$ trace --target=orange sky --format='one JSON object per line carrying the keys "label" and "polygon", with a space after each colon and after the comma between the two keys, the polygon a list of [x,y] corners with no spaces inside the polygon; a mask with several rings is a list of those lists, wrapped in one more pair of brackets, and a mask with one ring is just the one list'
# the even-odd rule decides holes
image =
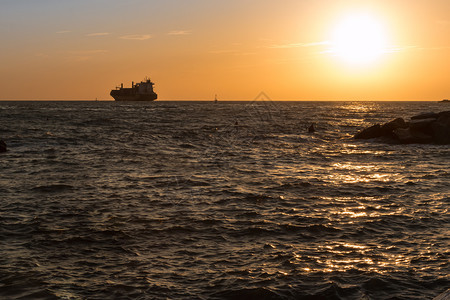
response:
{"label": "orange sky", "polygon": [[[155,88],[160,100],[212,100],[216,93],[220,100],[253,100],[262,90],[274,100],[439,100],[450,97],[450,0],[377,0],[369,1],[303,0],[290,1],[240,0],[219,1],[203,0],[170,0],[160,1],[138,0],[82,0],[72,1],[50,0],[3,0],[0,4],[0,35],[1,39],[0,100],[113,100],[109,95],[110,90],[122,82],[127,86],[148,76],[156,83]],[[356,15],[370,16],[383,30],[383,51],[374,61],[352,64],[338,56],[333,49],[333,33],[348,17]]]}

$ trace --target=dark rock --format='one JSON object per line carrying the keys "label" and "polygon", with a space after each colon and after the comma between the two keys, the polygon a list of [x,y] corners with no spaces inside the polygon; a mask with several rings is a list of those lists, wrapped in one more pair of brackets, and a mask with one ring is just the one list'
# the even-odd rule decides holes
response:
{"label": "dark rock", "polygon": [[421,132],[412,131],[414,138],[415,139],[411,142],[413,143],[424,144],[429,144],[433,143],[433,136],[429,134]]}
{"label": "dark rock", "polygon": [[438,113],[431,112],[427,112],[425,113],[424,113],[411,117],[411,120],[421,119],[425,119],[432,118],[437,119],[438,117]]}
{"label": "dark rock", "polygon": [[438,116],[437,122],[445,124],[448,126],[450,126],[450,111],[447,111],[439,113],[439,118]]}
{"label": "dark rock", "polygon": [[432,299],[435,300],[446,300],[450,299],[450,289],[447,289],[446,291],[434,298]]}
{"label": "dark rock", "polygon": [[380,124],[376,124],[361,131],[357,133],[354,137],[356,139],[368,139],[380,137],[383,135],[383,132]]}
{"label": "dark rock", "polygon": [[404,128],[408,127],[408,125],[404,120],[403,118],[398,118],[394,120],[384,124],[381,128],[383,135],[387,136],[391,136],[393,131],[394,130],[398,128]]}
{"label": "dark rock", "polygon": [[436,120],[435,118],[427,118],[425,119],[413,119],[409,122],[409,126],[412,130],[421,131],[426,131],[431,128],[431,124],[437,121]]}
{"label": "dark rock", "polygon": [[445,111],[447,112],[443,112],[439,113],[439,116],[436,122],[432,123],[431,126],[432,135],[434,140],[437,144],[450,144],[450,111]]}
{"label": "dark rock", "polygon": [[412,141],[413,137],[411,131],[408,129],[410,128],[398,128],[393,131],[394,137],[402,143],[407,143],[410,141]]}
{"label": "dark rock", "polygon": [[7,151],[7,147],[6,143],[2,140],[0,140],[0,154],[1,152],[5,152]]}
{"label": "dark rock", "polygon": [[405,144],[419,144],[430,143],[434,140],[432,136],[419,131],[414,131],[409,128],[398,128],[393,131],[394,136],[400,143]]}
{"label": "dark rock", "polygon": [[443,125],[439,123],[433,123],[432,126],[432,135],[435,142],[435,143],[439,144],[444,145],[450,144],[450,128]]}
{"label": "dark rock", "polygon": [[388,122],[381,126],[378,124],[359,131],[354,137],[356,139],[365,139],[380,138],[379,141],[383,142],[408,144],[415,143],[426,144],[430,143],[439,144],[450,144],[450,111],[445,111],[438,113],[425,113],[412,117],[410,122],[405,122],[404,119],[400,118]]}
{"label": "dark rock", "polygon": [[438,118],[443,117],[450,117],[450,111],[445,111],[438,113]]}

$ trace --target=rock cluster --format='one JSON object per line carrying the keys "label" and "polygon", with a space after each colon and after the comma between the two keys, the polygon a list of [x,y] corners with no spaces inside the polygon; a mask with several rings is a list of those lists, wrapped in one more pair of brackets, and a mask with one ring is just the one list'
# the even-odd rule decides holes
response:
{"label": "rock cluster", "polygon": [[424,144],[450,144],[450,110],[438,113],[425,113],[411,117],[410,122],[405,122],[404,118],[398,118],[382,125],[378,124],[372,126],[364,129],[356,134],[353,138],[358,139],[367,139],[380,138],[386,141],[407,144],[415,143]]}

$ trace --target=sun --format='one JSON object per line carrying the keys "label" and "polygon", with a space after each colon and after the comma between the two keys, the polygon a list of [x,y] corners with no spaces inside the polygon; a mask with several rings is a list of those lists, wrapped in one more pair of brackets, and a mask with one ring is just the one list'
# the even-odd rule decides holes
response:
{"label": "sun", "polygon": [[386,42],[387,36],[384,28],[381,22],[372,15],[365,13],[356,13],[347,16],[338,22],[332,33],[331,42],[331,47],[330,52],[345,62],[354,65],[364,65],[375,62],[386,52]]}

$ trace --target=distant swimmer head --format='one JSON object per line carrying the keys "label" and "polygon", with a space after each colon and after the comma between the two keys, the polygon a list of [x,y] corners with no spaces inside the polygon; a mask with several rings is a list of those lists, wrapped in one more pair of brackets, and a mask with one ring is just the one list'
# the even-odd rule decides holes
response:
{"label": "distant swimmer head", "polygon": [[0,152],[5,152],[7,151],[7,147],[6,143],[2,140],[0,140]]}

